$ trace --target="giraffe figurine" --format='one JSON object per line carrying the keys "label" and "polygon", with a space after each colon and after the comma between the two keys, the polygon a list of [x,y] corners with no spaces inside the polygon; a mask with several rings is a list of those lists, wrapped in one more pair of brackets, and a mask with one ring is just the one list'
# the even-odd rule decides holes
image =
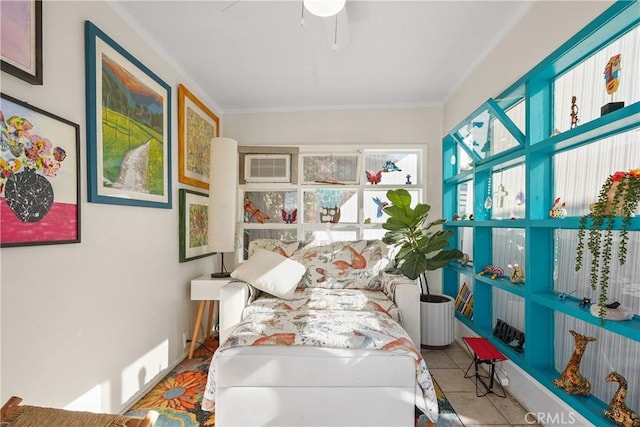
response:
{"label": "giraffe figurine", "polygon": [[640,427],[640,415],[626,406],[625,401],[627,390],[627,382],[625,378],[617,372],[613,371],[606,377],[606,381],[619,383],[618,389],[613,396],[608,409],[604,411],[604,415],[623,427]]}
{"label": "giraffe figurine", "polygon": [[582,357],[587,344],[592,341],[596,341],[596,337],[585,336],[580,334],[573,330],[569,330],[575,340],[575,349],[560,379],[554,379],[553,384],[558,387],[562,388],[569,394],[584,396],[589,396],[591,385],[588,380],[580,374],[579,369]]}

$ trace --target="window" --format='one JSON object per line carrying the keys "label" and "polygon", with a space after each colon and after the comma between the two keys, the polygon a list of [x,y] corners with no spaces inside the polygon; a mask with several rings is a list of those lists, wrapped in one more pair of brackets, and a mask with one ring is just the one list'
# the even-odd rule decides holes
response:
{"label": "window", "polygon": [[243,258],[246,258],[249,241],[259,238],[275,238],[283,240],[311,240],[324,243],[342,240],[371,239],[382,238],[385,232],[382,226],[387,217],[382,210],[387,202],[386,193],[389,189],[405,188],[410,192],[414,204],[423,200],[424,168],[424,151],[421,147],[409,146],[398,146],[391,149],[379,149],[360,147],[325,147],[300,147],[299,163],[298,168],[291,168],[299,173],[300,177],[292,177],[292,183],[269,183],[249,182],[241,186],[243,205],[242,227]]}

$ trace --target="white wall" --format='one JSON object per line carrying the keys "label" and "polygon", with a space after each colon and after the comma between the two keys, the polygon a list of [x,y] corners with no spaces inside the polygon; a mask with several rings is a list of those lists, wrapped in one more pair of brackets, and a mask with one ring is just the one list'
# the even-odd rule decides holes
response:
{"label": "white wall", "polygon": [[[106,3],[94,1],[82,2],[45,1],[43,7],[43,23],[44,85],[33,86],[5,73],[1,75],[2,92],[79,124],[81,129],[81,243],[60,245],[7,248],[1,249],[1,401],[18,394],[28,404],[111,412],[119,412],[130,398],[160,372],[183,357],[182,332],[192,330],[195,306],[189,299],[189,281],[213,269],[214,257],[209,257],[182,264],[178,262],[177,104],[177,85],[183,81],[177,71],[136,35]],[[84,50],[84,19],[89,19],[172,87],[172,149],[173,209],[159,209],[87,203]]]}

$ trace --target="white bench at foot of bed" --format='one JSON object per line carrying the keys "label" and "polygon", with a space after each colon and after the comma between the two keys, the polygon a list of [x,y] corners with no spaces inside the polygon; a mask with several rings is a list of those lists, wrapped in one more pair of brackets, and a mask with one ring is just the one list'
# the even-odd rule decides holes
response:
{"label": "white bench at foot of bed", "polygon": [[249,426],[413,426],[416,385],[415,362],[411,357],[378,350],[324,348],[320,347],[278,346],[251,346],[228,349],[219,354],[217,374],[216,413],[216,427]]}

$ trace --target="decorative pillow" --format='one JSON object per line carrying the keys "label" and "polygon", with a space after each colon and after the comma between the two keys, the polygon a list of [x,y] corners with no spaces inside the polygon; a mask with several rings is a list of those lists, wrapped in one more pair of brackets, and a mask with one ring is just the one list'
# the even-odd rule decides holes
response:
{"label": "decorative pillow", "polygon": [[306,247],[298,250],[292,255],[292,259],[302,262],[308,268],[300,283],[299,287],[338,288],[381,289],[382,285],[379,276],[390,263],[389,248],[380,240],[359,240],[357,241],[342,241],[320,246]]}
{"label": "decorative pillow", "polygon": [[293,296],[298,283],[305,272],[306,268],[298,262],[285,257],[274,252],[262,249],[256,249],[251,257],[232,272],[231,277],[248,283],[258,289],[275,296],[284,299],[291,299]]}

